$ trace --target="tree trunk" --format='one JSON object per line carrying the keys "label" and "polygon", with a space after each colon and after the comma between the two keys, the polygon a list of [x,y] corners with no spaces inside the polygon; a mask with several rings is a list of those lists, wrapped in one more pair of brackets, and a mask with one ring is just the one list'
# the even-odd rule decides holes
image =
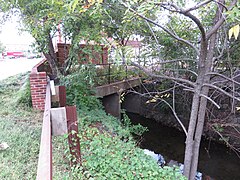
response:
{"label": "tree trunk", "polygon": [[[209,84],[210,82],[210,76],[206,74],[211,73],[212,60],[213,60],[215,44],[216,44],[217,32],[216,32],[210,37],[210,41],[209,46],[207,40],[202,39],[201,42],[201,49],[199,59],[199,75],[197,79],[197,83],[198,85],[196,89],[195,92],[194,96],[201,96],[198,105],[199,109],[197,111],[192,106],[192,110],[191,114],[197,114],[197,118],[195,119],[190,118],[189,128],[188,131],[188,135],[186,143],[185,155],[184,166],[185,164],[184,171],[184,175],[190,180],[194,180],[197,170],[198,165],[199,151],[201,139],[204,125],[207,105],[207,100],[204,96],[208,96],[209,92],[209,87],[203,85],[205,84]],[[220,16],[221,16],[219,12],[223,12],[221,7],[217,12],[214,20],[214,24],[219,20]],[[198,90],[197,88],[200,88],[200,91],[196,91]],[[195,104],[194,101],[194,97],[193,100],[193,105]],[[195,121],[192,124],[191,121]],[[189,151],[191,152],[186,152]]]}
{"label": "tree trunk", "polygon": [[196,124],[197,118],[197,114],[199,107],[199,103],[200,95],[199,97],[200,87],[197,87],[195,91],[196,92],[193,97],[192,103],[192,107],[190,119],[187,136],[186,140],[185,144],[186,143],[184,163],[184,175],[187,177],[189,177],[190,170],[191,166],[191,162],[193,150],[193,146],[194,142],[193,140],[194,132]]}
{"label": "tree trunk", "polygon": [[202,92],[202,88],[204,83],[205,69],[205,64],[207,57],[207,49],[208,45],[206,39],[202,39],[201,42],[201,49],[199,57],[199,61],[198,65],[199,71],[198,76],[196,82],[197,86],[195,88],[192,104],[191,114],[189,124],[187,137],[186,142],[185,154],[184,163],[184,174],[189,180],[191,173],[193,156],[195,140],[194,138],[196,127],[198,120],[199,110],[201,105],[200,101]]}
{"label": "tree trunk", "polygon": [[49,64],[52,71],[52,74],[55,78],[59,76],[59,72],[57,64],[57,58],[56,54],[54,50],[54,45],[53,47],[52,39],[50,33],[48,35],[48,51],[46,54],[45,52],[43,53],[47,60]]}

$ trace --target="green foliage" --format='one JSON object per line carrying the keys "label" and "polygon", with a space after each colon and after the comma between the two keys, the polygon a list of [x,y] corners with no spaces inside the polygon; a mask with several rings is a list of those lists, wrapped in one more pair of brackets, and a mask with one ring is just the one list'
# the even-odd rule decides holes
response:
{"label": "green foliage", "polygon": [[130,133],[129,135],[130,137],[133,133],[134,134],[138,136],[141,136],[144,132],[148,131],[148,129],[139,124],[137,125],[132,125],[131,121],[128,116],[127,116],[125,112],[123,114],[122,125],[124,126],[124,130],[125,129]]}
{"label": "green foliage", "polygon": [[30,86],[30,81],[29,76],[27,76],[24,81],[25,81],[24,83],[18,92],[17,96],[17,100],[16,101],[18,105],[22,105],[27,107],[31,107],[32,105],[31,93]]}
{"label": "green foliage", "polygon": [[125,142],[121,141],[118,137],[113,137],[110,133],[101,132],[96,128],[92,128],[84,131],[80,137],[83,141],[82,142],[82,152],[84,160],[82,167],[74,169],[72,175],[74,179],[133,179],[183,179],[179,173],[178,169],[167,168],[161,169],[152,158],[145,155],[141,149],[135,147],[135,145],[131,142]]}
{"label": "green foliage", "polygon": [[0,41],[0,53],[4,52],[6,48]]}
{"label": "green foliage", "polygon": [[76,105],[78,109],[82,109],[86,108],[87,109],[96,109],[101,107],[99,102],[95,96],[92,95],[94,95],[94,91],[92,90],[94,82],[92,77],[94,76],[95,72],[94,66],[86,65],[82,65],[81,67],[71,74],[65,77],[61,78],[61,84],[66,86],[67,90],[67,103],[69,104]]}
{"label": "green foliage", "polygon": [[240,21],[240,9],[239,11],[240,7],[240,2],[237,2],[236,6],[232,8],[233,9],[225,13],[228,15],[228,21],[230,22],[239,23]]}
{"label": "green foliage", "polygon": [[221,133],[225,130],[224,129],[221,125],[217,124],[213,126],[214,130]]}
{"label": "green foliage", "polygon": [[[79,125],[79,136],[81,140],[82,166],[73,167],[70,174],[65,176],[65,179],[137,179],[164,179],[168,180],[179,179],[184,179],[178,168],[172,168],[166,167],[162,169],[157,164],[150,156],[144,154],[142,150],[136,146],[131,137],[130,131],[141,134],[146,129],[138,125],[133,127],[125,114],[124,117],[123,124],[115,118],[107,115],[103,110],[91,110],[93,111],[80,110],[79,113],[80,118]],[[73,158],[68,155],[68,149],[66,152],[69,159]]]}

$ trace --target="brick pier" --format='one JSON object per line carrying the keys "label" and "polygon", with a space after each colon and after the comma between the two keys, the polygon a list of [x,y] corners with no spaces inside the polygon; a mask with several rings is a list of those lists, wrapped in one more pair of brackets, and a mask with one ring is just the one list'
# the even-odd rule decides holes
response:
{"label": "brick pier", "polygon": [[47,81],[47,73],[45,72],[38,72],[38,67],[39,67],[46,61],[44,60],[43,60],[35,66],[34,67],[31,72],[30,77],[30,86],[31,90],[32,104],[33,108],[39,110],[43,111],[44,110],[45,102],[46,91]]}

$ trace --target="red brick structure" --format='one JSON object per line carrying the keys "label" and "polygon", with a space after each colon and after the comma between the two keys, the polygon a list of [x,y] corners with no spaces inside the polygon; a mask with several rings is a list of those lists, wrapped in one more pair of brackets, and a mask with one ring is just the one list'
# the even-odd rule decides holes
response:
{"label": "red brick structure", "polygon": [[[79,47],[79,55],[78,53],[79,60],[79,64],[84,64],[88,63],[97,64],[107,64],[108,62],[108,48],[102,45],[90,45],[80,44]],[[62,67],[64,64],[65,59],[67,59],[69,53],[70,45],[71,44],[58,43],[57,46],[57,55],[60,66]],[[83,52],[85,48],[85,50],[87,49],[91,51],[91,56],[88,54]],[[99,50],[96,50],[97,49]]]}
{"label": "red brick structure", "polygon": [[[32,104],[33,108],[39,110],[43,111],[44,110],[46,91],[47,81],[47,74],[51,74],[51,70],[46,60],[44,59],[39,63],[35,66],[33,68],[30,75],[30,86],[31,90]],[[95,45],[80,45],[79,55],[79,63],[82,64],[90,63],[97,64],[107,64],[108,62],[108,48],[105,47],[101,45],[98,46],[99,51],[96,51],[94,48]],[[66,58],[67,57],[69,52],[70,44],[59,43],[58,46],[58,50],[57,54],[58,60],[60,67],[62,67]],[[91,52],[91,58],[90,55],[83,54],[83,48],[84,48],[86,47],[90,48]],[[82,57],[83,58],[87,61],[81,61]]]}
{"label": "red brick structure", "polygon": [[34,109],[41,110],[43,111],[44,110],[45,102],[46,91],[47,81],[47,73],[45,72],[39,72],[39,70],[43,64],[44,64],[46,60],[43,60],[35,66],[34,67],[31,72],[30,75],[30,84],[32,101],[32,105]]}

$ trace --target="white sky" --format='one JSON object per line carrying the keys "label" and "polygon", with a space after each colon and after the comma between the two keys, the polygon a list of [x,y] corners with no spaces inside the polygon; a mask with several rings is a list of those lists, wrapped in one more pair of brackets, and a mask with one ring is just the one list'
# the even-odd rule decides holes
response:
{"label": "white sky", "polygon": [[19,31],[18,17],[14,17],[9,21],[5,22],[5,23],[6,24],[2,25],[0,35],[0,42],[2,42],[5,46],[10,45],[22,45],[20,44],[28,45],[26,44],[31,45],[34,41],[33,37],[29,34],[30,33],[24,32],[25,33]]}

